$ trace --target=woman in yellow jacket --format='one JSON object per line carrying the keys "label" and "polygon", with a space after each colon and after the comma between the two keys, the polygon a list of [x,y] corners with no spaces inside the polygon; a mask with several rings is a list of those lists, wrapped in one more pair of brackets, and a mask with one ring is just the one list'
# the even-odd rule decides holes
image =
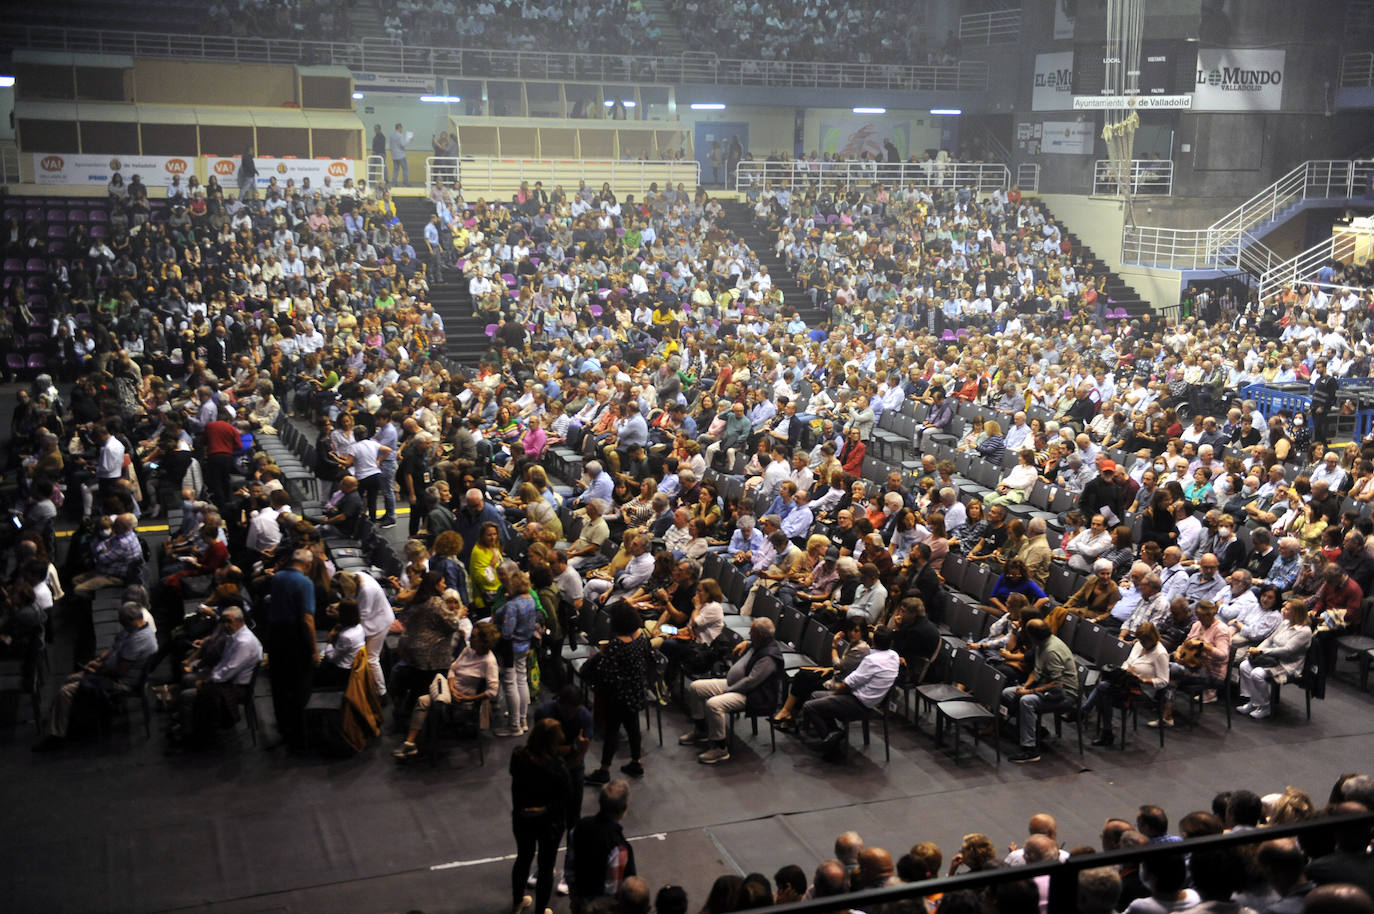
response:
{"label": "woman in yellow jacket", "polygon": [[504,558],[501,549],[499,530],[495,523],[487,522],[480,528],[477,541],[471,552],[468,568],[472,599],[476,606],[490,610],[500,602],[501,583],[497,571]]}

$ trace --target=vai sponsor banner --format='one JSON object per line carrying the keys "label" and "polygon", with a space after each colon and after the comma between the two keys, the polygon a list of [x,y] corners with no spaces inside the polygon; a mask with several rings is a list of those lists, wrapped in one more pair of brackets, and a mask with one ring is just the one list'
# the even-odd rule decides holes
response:
{"label": "vai sponsor banner", "polygon": [[[313,187],[321,187],[326,177],[330,178],[331,187],[341,187],[345,179],[355,178],[355,161],[350,159],[308,158],[300,159],[264,157],[254,157],[254,164],[257,170],[256,182],[259,188],[268,186],[271,178],[276,177],[279,185],[284,186],[288,179],[293,179],[298,187],[304,178],[308,177]],[[208,157],[207,162],[207,177],[214,174],[223,186],[236,186],[240,157]]]}
{"label": "vai sponsor banner", "polygon": [[180,176],[184,184],[193,173],[194,156],[96,155],[92,154],[40,153],[33,155],[35,183],[42,185],[106,185],[114,173],[119,173],[126,183],[136,174],[146,186],[169,186],[174,176]]}
{"label": "vai sponsor banner", "polygon": [[1073,51],[1036,55],[1032,96],[1032,110],[1040,111],[1071,110],[1073,101],[1072,89],[1073,83]]}
{"label": "vai sponsor banner", "polygon": [[1092,154],[1094,149],[1095,123],[1091,121],[1072,121],[1068,122],[1044,122],[1041,153],[1046,154],[1064,154],[1087,155]]}
{"label": "vai sponsor banner", "polygon": [[1194,109],[1208,111],[1273,111],[1281,108],[1286,52],[1282,50],[1212,49],[1198,51]]}

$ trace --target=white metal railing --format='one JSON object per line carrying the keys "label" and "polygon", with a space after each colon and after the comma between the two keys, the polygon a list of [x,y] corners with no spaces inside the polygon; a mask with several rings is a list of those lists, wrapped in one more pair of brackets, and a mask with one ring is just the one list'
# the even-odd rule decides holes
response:
{"label": "white metal railing", "polygon": [[6,28],[6,45],[15,48],[144,56],[346,66],[356,71],[417,73],[451,77],[667,83],[700,83],[716,85],[760,85],[817,88],[970,91],[987,89],[988,63],[981,61],[962,61],[953,65],[927,66],[734,59],[699,53],[666,56],[501,50],[419,46],[392,41],[335,42],[28,26]]}
{"label": "white metal railing", "polygon": [[1015,183],[1023,192],[1038,193],[1040,173],[1040,165],[1036,163],[1021,163],[1017,165]]}
{"label": "white metal railing", "polygon": [[1123,184],[1128,181],[1133,193],[1139,195],[1171,195],[1174,170],[1173,160],[1130,160],[1129,164],[1110,160],[1097,160],[1094,165],[1092,194],[1096,196],[1122,194]]}
{"label": "white metal railing", "polygon": [[426,187],[432,187],[437,181],[450,186],[460,181],[460,160],[456,157],[428,157],[425,162],[426,174]]}
{"label": "white metal railing", "polygon": [[1225,243],[1212,228],[1182,229],[1127,225],[1123,230],[1122,262],[1171,270],[1228,269],[1247,272],[1257,276],[1282,261],[1281,257],[1257,239],[1246,234],[1238,243]]}
{"label": "white metal railing", "polygon": [[1260,276],[1259,293],[1262,298],[1280,290],[1283,285],[1300,283],[1319,284],[1329,289],[1335,288],[1337,284],[1317,282],[1322,268],[1334,261],[1349,263],[1356,261],[1361,253],[1367,258],[1374,243],[1374,234],[1346,231],[1335,234],[1292,258],[1274,265]]}
{"label": "white metal railing", "polygon": [[20,159],[18,147],[12,140],[0,145],[0,185],[20,183]]}
{"label": "white metal railing", "polygon": [[369,185],[375,187],[386,183],[386,170],[385,157],[378,155],[369,155],[366,160],[365,167],[365,176]]}
{"label": "white metal railing", "polygon": [[830,162],[795,160],[783,162],[740,162],[736,168],[735,190],[746,191],[771,184],[791,186],[813,184],[835,187],[866,186],[876,183],[890,185],[915,185],[952,188],[971,187],[978,191],[1009,188],[1011,171],[1003,164],[947,162],[895,163],[864,161]]}
{"label": "white metal railing", "polygon": [[[1251,269],[1257,264],[1242,259],[1242,251],[1255,243],[1256,233],[1307,200],[1341,200],[1363,195],[1374,173],[1374,160],[1313,160],[1301,164],[1205,229],[1177,229],[1156,227],[1126,226],[1123,230],[1123,261],[1171,269]],[[1267,270],[1283,260],[1274,255],[1264,257]]]}
{"label": "white metal railing", "polygon": [[1339,85],[1342,88],[1358,88],[1374,86],[1374,52],[1357,52],[1343,55],[1341,61]]}
{"label": "white metal railing", "polygon": [[1021,31],[1021,10],[1018,8],[965,14],[960,17],[959,28],[959,37],[962,45],[990,45],[996,43],[1011,43],[1019,40]]}
{"label": "white metal railing", "polygon": [[668,184],[682,184],[690,193],[699,185],[700,165],[694,160],[533,159],[465,157],[457,159],[427,159],[427,173],[430,161],[446,168],[449,161],[457,165],[455,180],[461,180],[465,197],[472,201],[481,195],[506,195],[515,193],[523,182],[542,182],[547,191],[561,185],[571,193],[581,180],[598,189],[602,183],[609,183],[618,195],[632,193],[643,196],[655,183],[660,191]]}

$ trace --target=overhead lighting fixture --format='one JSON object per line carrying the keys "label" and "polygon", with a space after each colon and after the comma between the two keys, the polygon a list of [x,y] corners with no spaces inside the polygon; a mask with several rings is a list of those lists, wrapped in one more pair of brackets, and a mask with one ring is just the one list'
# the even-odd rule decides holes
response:
{"label": "overhead lighting fixture", "polygon": [[886,113],[886,107],[853,107],[851,111],[855,114],[881,115]]}
{"label": "overhead lighting fixture", "polygon": [[958,115],[962,114],[962,109],[956,108],[933,108],[928,112],[932,115]]}
{"label": "overhead lighting fixture", "polygon": [[427,95],[419,97],[419,101],[433,103],[457,103],[461,102],[461,98],[457,96],[443,95]]}
{"label": "overhead lighting fixture", "polygon": [[727,106],[723,103],[691,103],[689,109],[698,111],[717,110],[725,110]]}
{"label": "overhead lighting fixture", "polygon": [[15,77],[12,75],[4,75],[0,77],[0,88],[7,88],[15,86]]}
{"label": "overhead lighting fixture", "polygon": [[355,100],[361,100],[365,97],[364,93],[356,91],[352,93],[352,98]]}
{"label": "overhead lighting fixture", "polygon": [[637,104],[634,100],[623,100],[622,105],[626,108],[635,108]]}

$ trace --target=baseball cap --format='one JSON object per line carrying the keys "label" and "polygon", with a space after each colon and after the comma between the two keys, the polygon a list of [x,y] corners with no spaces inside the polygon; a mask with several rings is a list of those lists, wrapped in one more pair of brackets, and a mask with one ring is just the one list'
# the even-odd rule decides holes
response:
{"label": "baseball cap", "polygon": [[1115,462],[1111,460],[1103,460],[1100,469],[1101,472],[1112,472],[1116,471],[1117,467]]}

